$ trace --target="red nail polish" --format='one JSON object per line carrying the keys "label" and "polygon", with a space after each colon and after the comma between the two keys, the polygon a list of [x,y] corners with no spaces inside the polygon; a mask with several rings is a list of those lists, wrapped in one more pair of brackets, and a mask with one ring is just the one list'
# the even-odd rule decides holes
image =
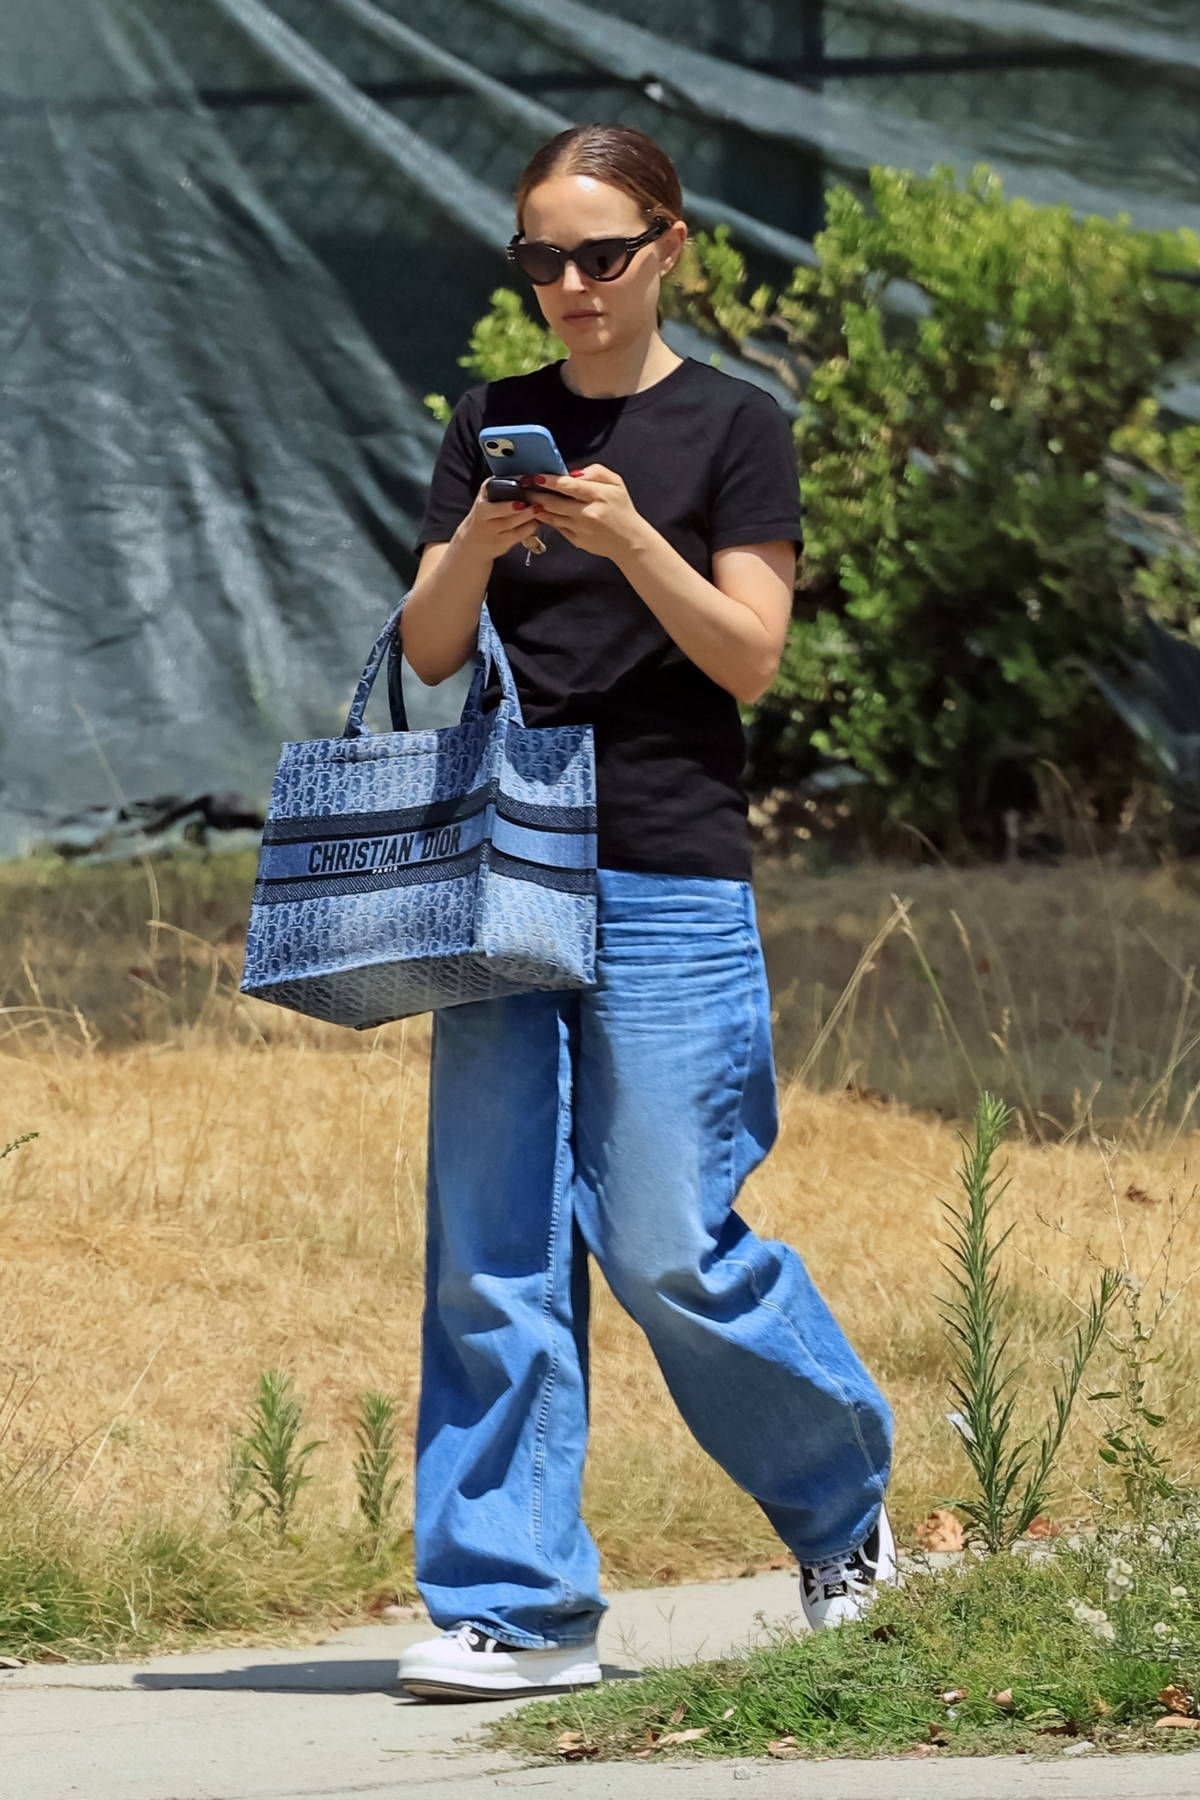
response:
{"label": "red nail polish", "polygon": [[568,473],[574,477],[581,477],[584,472],[580,469],[572,469]]}
{"label": "red nail polish", "polygon": [[512,502],[513,510],[526,509],[528,505],[528,503],[522,500],[517,500]]}

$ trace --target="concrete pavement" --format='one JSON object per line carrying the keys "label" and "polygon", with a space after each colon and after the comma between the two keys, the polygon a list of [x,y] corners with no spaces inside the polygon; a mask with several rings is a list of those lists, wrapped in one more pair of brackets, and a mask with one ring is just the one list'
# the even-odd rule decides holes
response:
{"label": "concrete pavement", "polygon": [[[1089,1800],[1200,1800],[1200,1753],[1153,1756],[1082,1755],[1069,1762],[1031,1762],[1025,1758],[811,1762],[758,1758],[522,1767],[518,1758],[479,1747],[478,1725],[527,1701],[431,1703],[410,1699],[394,1686],[398,1651],[431,1632],[427,1621],[352,1627],[314,1646],[297,1649],[230,1649],[161,1656],[130,1664],[33,1665],[0,1674],[0,1800],[402,1800],[476,1800],[511,1793],[590,1800],[716,1800]],[[773,1623],[802,1627],[795,1574],[779,1570],[732,1581],[613,1593],[599,1641],[606,1679],[633,1676],[650,1661],[707,1659],[764,1642]]]}

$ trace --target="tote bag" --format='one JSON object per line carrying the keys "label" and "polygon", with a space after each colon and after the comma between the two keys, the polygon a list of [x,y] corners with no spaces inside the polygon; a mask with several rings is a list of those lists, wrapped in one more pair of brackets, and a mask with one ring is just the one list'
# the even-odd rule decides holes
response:
{"label": "tote bag", "polygon": [[[474,677],[459,723],[436,729],[374,733],[363,721],[364,709],[408,595],[404,596],[376,641],[356,688],[342,736],[283,744],[273,782],[251,903],[240,991],[316,1018],[362,1030],[432,1009],[522,992],[594,985],[596,917],[596,790],[592,726],[526,727],[508,659],[485,606],[481,613]],[[482,711],[483,688],[494,666],[502,693],[495,710]]]}

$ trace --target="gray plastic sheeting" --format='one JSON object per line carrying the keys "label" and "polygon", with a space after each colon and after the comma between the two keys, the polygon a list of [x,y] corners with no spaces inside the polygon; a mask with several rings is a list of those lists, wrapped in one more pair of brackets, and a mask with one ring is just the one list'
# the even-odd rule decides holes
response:
{"label": "gray plastic sheeting", "polygon": [[[371,638],[399,590],[398,564],[440,430],[355,325],[344,298],[316,258],[261,203],[159,35],[132,8],[80,7],[77,0],[10,1],[0,25],[0,70],[9,92],[0,117],[0,215],[4,397],[0,435],[0,853],[12,853],[48,832],[56,815],[95,801],[217,789],[263,795],[282,739],[338,728]],[[98,105],[162,86],[177,95],[172,107]]]}
{"label": "gray plastic sheeting", "polygon": [[[440,431],[422,400],[432,390],[454,399],[471,377],[455,361],[495,285],[514,285],[503,255],[516,176],[537,145],[576,119],[618,119],[653,132],[679,164],[693,227],[727,221],[755,270],[777,280],[813,254],[807,239],[815,158],[829,175],[858,179],[871,161],[966,168],[986,154],[1016,192],[1158,224],[1200,224],[1199,166],[1189,162],[1200,40],[1193,5],[1051,7],[1018,0],[893,0],[825,7],[830,55],[1065,41],[1103,55],[1094,68],[1054,76],[1070,103],[1059,117],[1054,90],[1026,78],[1027,106],[1010,108],[1004,138],[986,99],[1000,80],[825,81],[819,93],[735,62],[783,63],[801,54],[802,10],[794,0],[621,0],[591,8],[569,0],[185,0],[8,0],[0,15],[0,337],[0,857],[63,835],[64,819],[157,796],[239,796],[262,807],[281,742],[339,731],[369,643],[415,572],[411,548]],[[444,719],[461,702],[461,681],[426,691],[405,672],[413,723]],[[703,357],[707,343],[668,325],[675,347]],[[553,68],[576,85],[542,87],[532,78]],[[377,729],[389,723],[384,699],[371,703]],[[766,382],[762,373],[725,357],[724,366]]]}

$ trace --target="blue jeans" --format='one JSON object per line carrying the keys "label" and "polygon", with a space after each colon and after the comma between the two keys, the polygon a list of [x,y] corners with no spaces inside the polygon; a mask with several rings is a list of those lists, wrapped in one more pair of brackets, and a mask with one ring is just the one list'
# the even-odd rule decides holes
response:
{"label": "blue jeans", "polygon": [[[818,1563],[859,1546],[876,1520],[890,1471],[892,1414],[792,1248],[757,1236],[732,1207],[742,1182],[770,1150],[779,1129],[768,990],[749,882],[599,870],[596,987],[457,1005],[434,1014],[428,1147],[426,1284],[415,1484],[415,1579],[435,1626],[476,1623],[507,1644],[546,1649],[591,1639],[607,1604],[599,1594],[599,1552],[579,1513],[588,1419],[589,1251],[617,1299],[645,1332],[675,1403],[696,1440],[760,1506],[787,1547],[804,1563]],[[854,1224],[847,1222],[847,1261],[854,1262]]]}

